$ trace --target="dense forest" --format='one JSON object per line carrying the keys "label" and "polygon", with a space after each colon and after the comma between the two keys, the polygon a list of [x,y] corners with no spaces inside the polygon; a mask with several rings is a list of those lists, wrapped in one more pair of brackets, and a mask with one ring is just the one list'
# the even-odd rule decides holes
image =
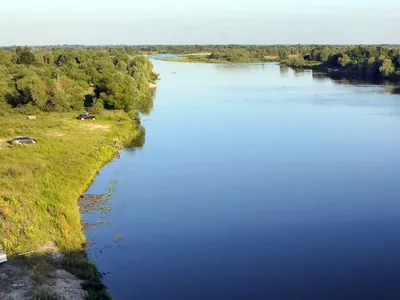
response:
{"label": "dense forest", "polygon": [[129,112],[146,107],[145,103],[149,101],[150,90],[149,83],[154,81],[158,76],[152,72],[152,65],[146,57],[140,55],[136,56],[122,48],[100,47],[87,48],[83,47],[38,47],[34,48],[22,47],[0,49],[0,106],[0,115],[17,111],[23,113],[81,111],[87,108],[94,110],[107,109],[122,109]]}

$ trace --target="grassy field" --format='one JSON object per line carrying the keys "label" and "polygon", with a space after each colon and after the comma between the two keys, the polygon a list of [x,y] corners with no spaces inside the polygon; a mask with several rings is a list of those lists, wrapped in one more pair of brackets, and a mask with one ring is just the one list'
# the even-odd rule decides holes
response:
{"label": "grassy field", "polygon": [[279,56],[266,55],[263,57],[266,62],[278,62],[279,60]]}
{"label": "grassy field", "polygon": [[[114,139],[122,143],[129,142],[139,134],[138,125],[131,121],[125,112],[104,112],[95,121],[89,120],[81,121],[74,118],[77,114],[61,114],[57,113],[38,115],[36,120],[28,120],[26,116],[14,115],[0,117],[0,244],[10,256],[23,252],[37,249],[50,242],[54,242],[64,252],[80,251],[85,241],[81,228],[81,219],[77,199],[87,188],[101,167],[114,156],[117,150],[114,146]],[[6,142],[17,135],[25,135],[39,140],[36,144],[24,145],[10,145]]]}

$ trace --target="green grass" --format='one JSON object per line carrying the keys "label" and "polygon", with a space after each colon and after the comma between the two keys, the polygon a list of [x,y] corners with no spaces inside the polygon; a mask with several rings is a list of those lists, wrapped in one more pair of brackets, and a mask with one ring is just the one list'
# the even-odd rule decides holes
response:
{"label": "green grass", "polygon": [[[127,114],[123,112],[105,112],[94,121],[89,120],[83,121],[74,119],[76,114],[61,114],[57,113],[38,115],[37,120],[28,120],[24,115],[12,115],[0,117],[0,247],[4,247],[7,254],[11,256],[22,252],[34,250],[53,240],[61,250],[68,253],[81,250],[85,240],[81,227],[81,218],[77,201],[80,195],[86,190],[101,167],[115,155],[116,150],[113,144],[114,139],[127,143],[140,134],[138,126],[130,120]],[[37,139],[38,143],[29,145],[8,145],[6,141],[18,135],[26,135]]]}

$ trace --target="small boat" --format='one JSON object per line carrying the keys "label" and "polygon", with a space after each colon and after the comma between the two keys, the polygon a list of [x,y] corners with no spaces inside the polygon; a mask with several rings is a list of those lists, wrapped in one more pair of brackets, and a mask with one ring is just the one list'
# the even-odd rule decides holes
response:
{"label": "small boat", "polygon": [[3,250],[3,249],[0,248],[0,264],[7,262],[7,257]]}

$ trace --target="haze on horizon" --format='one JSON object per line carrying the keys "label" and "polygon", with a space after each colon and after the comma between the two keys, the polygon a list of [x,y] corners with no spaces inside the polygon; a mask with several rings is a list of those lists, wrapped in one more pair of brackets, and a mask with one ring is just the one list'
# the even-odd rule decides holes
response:
{"label": "haze on horizon", "polygon": [[400,38],[395,33],[395,28],[400,28],[400,19],[398,15],[400,8],[400,0],[367,1],[363,0],[282,0],[278,1],[264,0],[203,0],[199,1],[161,0],[144,1],[118,0],[111,1],[101,0],[36,0],[5,0],[0,11],[0,46],[21,45],[42,45],[75,44],[93,45],[120,44],[134,45],[143,44],[318,44],[400,44]]}

